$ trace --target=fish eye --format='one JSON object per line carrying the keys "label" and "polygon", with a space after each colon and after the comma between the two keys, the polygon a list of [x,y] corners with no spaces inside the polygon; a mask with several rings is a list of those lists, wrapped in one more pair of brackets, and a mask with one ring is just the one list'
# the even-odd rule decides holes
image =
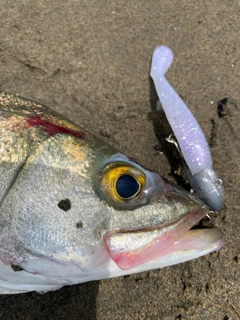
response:
{"label": "fish eye", "polygon": [[107,201],[111,204],[121,204],[128,203],[133,200],[138,198],[144,186],[145,182],[145,176],[143,172],[139,169],[126,163],[120,162],[116,162],[105,167],[105,168],[101,173],[100,182],[101,190],[105,195]]}
{"label": "fish eye", "polygon": [[120,197],[124,199],[128,199],[134,196],[138,191],[140,187],[137,181],[133,176],[126,174],[124,174],[117,179],[115,189],[116,187],[116,192],[118,193]]}

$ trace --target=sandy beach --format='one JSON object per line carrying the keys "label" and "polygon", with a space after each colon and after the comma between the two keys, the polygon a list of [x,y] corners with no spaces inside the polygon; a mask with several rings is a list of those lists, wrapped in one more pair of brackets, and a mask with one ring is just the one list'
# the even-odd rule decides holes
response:
{"label": "sandy beach", "polygon": [[[182,178],[176,174],[179,162],[175,152],[165,141],[164,120],[155,109],[157,98],[153,83],[149,77],[151,57],[155,47],[163,44],[171,48],[174,54],[174,61],[166,77],[188,106],[202,127],[211,150],[214,168],[223,182],[224,204],[220,212],[211,214],[214,220],[202,222],[209,226],[214,226],[222,230],[225,235],[225,244],[222,250],[192,261],[166,268],[123,277],[98,281],[67,287],[42,295],[34,292],[20,295],[0,296],[0,319],[36,320],[40,319],[103,320],[173,320],[240,319],[240,138],[240,43],[239,39],[240,21],[240,5],[238,1],[160,1],[123,1],[86,1],[0,0],[1,9],[0,14],[0,89],[40,102],[63,114],[90,132],[98,136],[147,168],[176,183],[182,183]],[[227,115],[219,118],[217,110],[218,101],[226,97],[230,100],[223,108]]]}

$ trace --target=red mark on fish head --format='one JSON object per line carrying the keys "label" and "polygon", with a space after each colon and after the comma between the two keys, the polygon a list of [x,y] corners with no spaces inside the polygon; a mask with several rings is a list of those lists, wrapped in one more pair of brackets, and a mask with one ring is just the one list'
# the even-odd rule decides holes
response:
{"label": "red mark on fish head", "polygon": [[67,128],[57,125],[42,119],[38,116],[34,116],[27,119],[28,127],[34,127],[38,126],[43,128],[43,130],[49,134],[51,136],[53,136],[57,134],[68,134],[74,136],[78,138],[83,138],[83,133]]}

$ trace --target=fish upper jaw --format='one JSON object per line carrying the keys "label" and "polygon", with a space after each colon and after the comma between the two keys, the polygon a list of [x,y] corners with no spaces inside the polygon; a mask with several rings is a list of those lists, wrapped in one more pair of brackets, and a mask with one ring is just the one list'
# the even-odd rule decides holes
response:
{"label": "fish upper jaw", "polygon": [[[218,250],[222,247],[224,240],[222,232],[217,229],[189,230],[195,225],[203,218],[204,218],[208,211],[206,208],[200,208],[188,213],[181,219],[174,223],[167,225],[162,225],[151,230],[147,228],[138,230],[119,230],[107,232],[104,236],[104,245],[110,257],[121,270],[128,270],[145,264],[155,260],[159,260],[159,267],[161,267],[161,259],[164,259],[168,256],[177,255],[177,263],[195,258],[196,255],[200,256],[212,251]],[[184,258],[188,253],[188,259]]]}

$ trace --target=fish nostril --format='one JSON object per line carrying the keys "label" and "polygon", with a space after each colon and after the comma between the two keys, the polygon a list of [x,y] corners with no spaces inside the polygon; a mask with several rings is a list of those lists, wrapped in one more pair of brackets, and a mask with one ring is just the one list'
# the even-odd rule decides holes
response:
{"label": "fish nostril", "polygon": [[82,221],[78,221],[76,224],[76,228],[79,229],[83,227],[83,222]]}
{"label": "fish nostril", "polygon": [[64,211],[67,211],[71,209],[71,203],[69,199],[62,199],[60,202],[59,200],[58,207]]}

